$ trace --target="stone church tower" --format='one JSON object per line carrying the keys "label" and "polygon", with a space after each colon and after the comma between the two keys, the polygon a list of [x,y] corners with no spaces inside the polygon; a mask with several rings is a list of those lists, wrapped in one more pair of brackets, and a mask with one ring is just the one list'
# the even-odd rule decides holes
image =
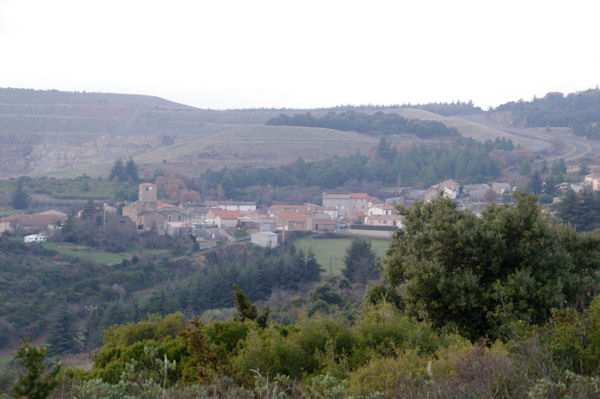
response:
{"label": "stone church tower", "polygon": [[138,207],[139,209],[143,209],[145,211],[156,211],[158,203],[157,200],[157,185],[150,183],[143,183],[139,185],[139,197],[138,202],[140,203]]}

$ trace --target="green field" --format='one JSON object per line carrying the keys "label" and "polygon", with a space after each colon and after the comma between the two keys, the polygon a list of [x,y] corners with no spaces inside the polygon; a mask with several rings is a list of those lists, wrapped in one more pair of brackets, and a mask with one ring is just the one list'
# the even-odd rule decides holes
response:
{"label": "green field", "polygon": [[93,259],[99,263],[110,265],[120,263],[125,259],[130,259],[132,256],[128,254],[117,254],[98,250],[94,250],[86,246],[63,242],[48,242],[43,245],[48,249],[54,250],[59,253],[74,257]]}
{"label": "green field", "polygon": [[[114,253],[93,249],[83,245],[64,242],[46,242],[44,246],[59,253],[74,257],[93,259],[94,260],[101,264],[111,265],[120,263],[124,260],[130,260],[136,253],[135,249],[124,253]],[[144,256],[156,255],[164,251],[161,250],[147,249],[138,254]]]}
{"label": "green field", "polygon": [[[114,198],[118,192],[122,192],[128,195],[136,195],[137,191],[137,185],[131,185],[124,183],[113,182],[106,179],[100,179],[80,176],[75,178],[48,178],[44,177],[26,178],[22,180],[24,189],[30,194],[45,194],[54,198],[69,199],[90,199],[97,200]],[[10,180],[0,180],[0,192],[10,195],[17,188],[17,180],[14,179]]]}
{"label": "green field", "polygon": [[[325,274],[329,274],[330,270],[330,259],[331,261],[331,271],[334,276],[340,275],[341,271],[344,267],[344,258],[353,238],[315,238],[314,236],[296,240],[294,244],[297,249],[305,251],[312,250],[318,262],[325,269]],[[390,245],[391,241],[382,239],[371,239],[372,248],[379,258],[384,257],[386,252]]]}

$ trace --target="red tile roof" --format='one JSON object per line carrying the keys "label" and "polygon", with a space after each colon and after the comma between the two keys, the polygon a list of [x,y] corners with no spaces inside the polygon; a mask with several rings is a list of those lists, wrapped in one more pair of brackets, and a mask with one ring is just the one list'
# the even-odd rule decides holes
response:
{"label": "red tile roof", "polygon": [[219,217],[222,219],[236,219],[242,216],[243,216],[242,212],[235,210],[230,211],[217,209],[211,209],[210,212],[212,212],[215,217]]}
{"label": "red tile roof", "polygon": [[280,217],[289,222],[305,222],[306,220],[306,215],[302,213],[294,212],[276,212],[275,214]]}
{"label": "red tile roof", "polygon": [[180,209],[175,205],[167,203],[162,203],[157,206],[157,210],[163,209],[165,208],[169,208]]}
{"label": "red tile roof", "polygon": [[286,205],[276,204],[278,205],[273,205],[268,208],[269,211],[274,213],[278,212],[285,211],[291,212],[291,210],[295,210],[297,212],[306,212],[307,210],[307,206],[305,205]]}
{"label": "red tile roof", "polygon": [[66,220],[66,218],[59,215],[49,214],[34,214],[30,215],[22,214],[12,215],[0,219],[0,221],[7,222],[15,222],[24,226],[34,226],[49,225],[57,223]]}

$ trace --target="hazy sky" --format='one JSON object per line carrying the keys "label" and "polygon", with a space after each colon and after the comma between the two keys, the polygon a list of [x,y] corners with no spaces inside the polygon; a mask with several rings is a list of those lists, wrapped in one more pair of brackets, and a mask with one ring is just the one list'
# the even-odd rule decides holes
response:
{"label": "hazy sky", "polygon": [[61,0],[0,0],[0,87],[8,87],[149,94],[203,108],[296,107],[316,107],[346,104],[388,104],[462,100],[471,100],[484,108],[520,98],[528,99],[553,91],[569,92],[583,90],[600,84],[600,1],[484,1],[418,1],[301,1],[213,0],[209,1]]}

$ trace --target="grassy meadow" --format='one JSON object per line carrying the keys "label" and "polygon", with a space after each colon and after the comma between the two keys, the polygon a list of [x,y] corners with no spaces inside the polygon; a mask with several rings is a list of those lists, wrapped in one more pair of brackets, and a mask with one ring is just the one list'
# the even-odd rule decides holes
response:
{"label": "grassy meadow", "polygon": [[[304,251],[312,250],[319,264],[323,267],[325,276],[330,273],[330,259],[331,261],[331,272],[333,276],[341,275],[341,272],[344,267],[344,258],[348,249],[351,245],[352,239],[347,237],[339,238],[318,238],[318,236],[311,236],[296,240],[294,244],[296,249]],[[373,250],[379,258],[384,257],[387,250],[391,244],[391,240],[379,239],[371,239],[371,244]]]}
{"label": "grassy meadow", "polygon": [[[47,242],[43,245],[48,249],[50,249],[62,254],[75,257],[91,259],[101,264],[112,265],[120,263],[124,260],[129,260],[138,253],[133,250],[123,253],[113,253],[96,249],[81,245],[65,242]],[[155,255],[161,252],[160,250],[150,250],[143,250],[139,255]]]}

